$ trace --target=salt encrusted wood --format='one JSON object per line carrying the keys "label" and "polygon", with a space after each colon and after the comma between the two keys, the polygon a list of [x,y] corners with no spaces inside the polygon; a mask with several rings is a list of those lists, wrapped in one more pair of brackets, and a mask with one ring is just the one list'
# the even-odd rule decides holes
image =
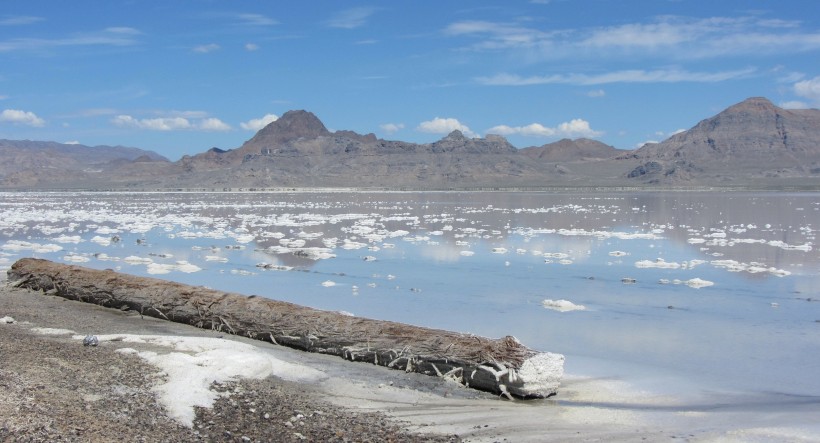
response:
{"label": "salt encrusted wood", "polygon": [[18,261],[8,270],[8,281],[17,286],[43,291],[66,298],[118,309],[128,308],[144,315],[245,336],[307,351],[336,355],[349,360],[372,363],[396,369],[449,378],[471,388],[522,398],[543,398],[556,394],[563,372],[563,355],[530,350],[510,335],[501,339],[490,339],[473,335],[426,328],[394,322],[374,320],[310,308],[256,296],[247,296],[151,278],[128,275],[109,270],[97,270],[38,259],[25,258]]}

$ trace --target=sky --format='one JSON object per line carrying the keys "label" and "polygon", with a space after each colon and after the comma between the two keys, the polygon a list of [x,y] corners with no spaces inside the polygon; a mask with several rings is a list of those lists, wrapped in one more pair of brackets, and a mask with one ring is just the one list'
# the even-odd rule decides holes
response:
{"label": "sky", "polygon": [[517,147],[538,146],[565,138],[592,138],[621,149],[633,149],[648,141],[660,141],[749,97],[762,96],[785,108],[820,108],[820,9],[816,0],[635,0],[427,1],[398,2],[154,0],[4,0],[0,6],[0,139],[44,140],[89,145],[121,145],[153,150],[173,160],[212,148],[237,148],[263,126],[290,110],[303,109],[314,113],[331,130],[350,130],[389,139],[429,144],[456,129],[473,138],[499,133]]}

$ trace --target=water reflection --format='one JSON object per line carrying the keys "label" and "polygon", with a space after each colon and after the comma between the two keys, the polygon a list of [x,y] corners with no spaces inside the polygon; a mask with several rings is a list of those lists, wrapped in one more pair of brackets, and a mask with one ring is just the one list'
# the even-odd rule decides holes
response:
{"label": "water reflection", "polygon": [[[590,194],[500,193],[6,193],[0,195],[0,268],[25,255],[154,276],[221,289],[276,298],[325,309],[492,336],[514,334],[531,347],[612,361],[619,360],[698,377],[707,375],[720,384],[745,388],[820,392],[820,383],[813,375],[820,362],[815,352],[820,308],[820,253],[815,246],[820,194],[687,193]],[[543,299],[565,299],[586,307],[584,311],[560,312],[542,308]],[[579,368],[609,376],[604,368]]]}

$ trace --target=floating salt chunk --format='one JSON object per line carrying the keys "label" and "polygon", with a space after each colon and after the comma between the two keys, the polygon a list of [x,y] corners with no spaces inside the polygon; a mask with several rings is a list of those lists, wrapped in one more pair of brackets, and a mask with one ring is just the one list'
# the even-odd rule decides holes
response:
{"label": "floating salt chunk", "polygon": [[69,254],[63,257],[64,262],[65,261],[77,263],[84,263],[90,261],[90,258],[85,256],[73,254]]}
{"label": "floating salt chunk", "polygon": [[460,251],[460,255],[463,256],[472,256],[474,255],[474,251],[464,250],[462,251]]}
{"label": "floating salt chunk", "polygon": [[382,248],[386,249],[390,249],[395,248],[395,244],[389,243],[383,243],[382,246]]}
{"label": "floating salt chunk", "polygon": [[79,236],[72,236],[62,235],[53,239],[52,240],[58,243],[72,243],[77,244],[82,242],[83,241],[81,237]]}
{"label": "floating salt chunk", "polygon": [[518,248],[517,250],[516,248],[516,253],[522,255],[527,253],[527,250],[525,249]]}
{"label": "floating salt chunk", "polygon": [[152,275],[167,274],[173,271],[174,266],[170,264],[150,263],[147,266],[147,273]]}
{"label": "floating salt chunk", "polygon": [[256,267],[265,269],[274,270],[285,271],[289,271],[293,269],[293,267],[289,266],[271,264],[267,263],[260,263],[256,265]]}
{"label": "floating salt chunk", "polygon": [[336,283],[334,281],[328,280],[323,282],[320,284],[324,287],[331,287],[336,286]]}
{"label": "floating salt chunk", "polygon": [[378,259],[374,256],[364,256],[363,259],[364,261],[369,262],[375,261]]}
{"label": "floating salt chunk", "polygon": [[206,261],[211,261],[220,262],[224,263],[228,261],[228,259],[229,258],[212,255],[208,255],[204,257]]}
{"label": "floating salt chunk", "polygon": [[586,310],[585,306],[581,305],[575,304],[567,300],[562,299],[556,300],[546,299],[542,301],[542,305],[544,308],[554,310],[560,312],[566,312],[580,310]]}
{"label": "floating salt chunk", "polygon": [[186,261],[178,261],[174,267],[174,269],[184,273],[191,273],[198,272],[203,269],[199,267]]}
{"label": "floating salt chunk", "polygon": [[129,264],[148,264],[153,263],[153,260],[149,258],[145,258],[136,256],[128,256],[123,259],[123,261]]}
{"label": "floating salt chunk", "polygon": [[681,264],[674,262],[666,262],[663,258],[658,258],[654,261],[646,260],[642,260],[635,263],[635,266],[639,268],[648,268],[671,269],[676,269],[681,268]]}
{"label": "floating salt chunk", "polygon": [[559,264],[564,265],[568,265],[573,264],[573,261],[568,259],[562,259],[558,261]]}
{"label": "floating salt chunk", "polygon": [[770,306],[774,308],[778,308],[779,307],[779,303],[775,302],[772,302],[771,304],[770,302]]}
{"label": "floating salt chunk", "polygon": [[714,284],[713,282],[705,280],[698,278],[695,278],[682,282],[687,286],[697,289],[705,287],[713,286]]}
{"label": "floating salt chunk", "polygon": [[492,248],[492,253],[500,254],[504,254],[508,252],[508,251],[506,248],[502,247],[495,247],[497,248]]}
{"label": "floating salt chunk", "polygon": [[608,253],[610,256],[619,257],[625,256],[629,255],[629,253],[621,251],[612,251]]}
{"label": "floating salt chunk", "polygon": [[626,277],[621,279],[621,282],[625,284],[634,284],[636,283],[636,279]]}

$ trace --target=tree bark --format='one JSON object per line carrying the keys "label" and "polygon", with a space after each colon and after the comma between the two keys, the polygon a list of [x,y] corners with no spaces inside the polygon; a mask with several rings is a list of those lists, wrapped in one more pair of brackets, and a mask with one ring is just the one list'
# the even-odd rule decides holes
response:
{"label": "tree bark", "polygon": [[118,309],[127,308],[149,316],[249,337],[307,351],[336,355],[352,361],[366,362],[401,370],[448,378],[472,388],[512,397],[527,398],[544,398],[556,394],[563,372],[564,355],[534,351],[521,344],[515,337],[509,336],[499,339],[490,339],[473,335],[426,328],[394,322],[368,319],[305,307],[252,295],[247,296],[156,279],[119,273],[111,270],[97,270],[39,259],[25,258],[17,261],[8,271],[8,281],[15,286],[39,290],[66,298]]}

